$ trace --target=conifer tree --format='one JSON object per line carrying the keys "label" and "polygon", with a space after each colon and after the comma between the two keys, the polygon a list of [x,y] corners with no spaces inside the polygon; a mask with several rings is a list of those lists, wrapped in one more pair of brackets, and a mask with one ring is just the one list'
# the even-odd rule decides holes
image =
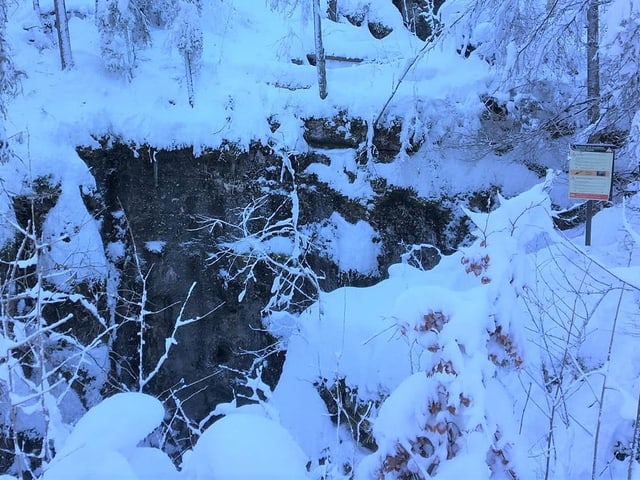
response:
{"label": "conifer tree", "polygon": [[149,44],[150,38],[147,22],[137,4],[134,0],[119,1],[115,0],[96,0],[96,22],[100,33],[101,55],[107,69],[113,72],[121,74],[127,79],[131,80],[136,64],[136,50]]}
{"label": "conifer tree", "polygon": [[[609,143],[621,144],[625,139],[627,132],[640,128],[640,41],[640,4],[623,0],[614,0],[602,12],[602,25],[607,26],[602,33],[600,53],[601,70],[601,116],[599,130],[604,130],[606,134],[603,140]],[[640,154],[640,140],[632,132],[628,137],[632,147],[637,145]]]}
{"label": "conifer tree", "polygon": [[6,108],[5,106],[6,98],[16,93],[18,86],[18,75],[13,65],[5,35],[7,19],[6,3],[0,4],[0,121],[0,163],[6,162],[9,156],[8,141],[6,137],[6,131],[4,126],[6,117]]}
{"label": "conifer tree", "polygon": [[197,73],[200,67],[200,63],[203,49],[203,36],[200,23],[201,13],[201,4],[199,0],[180,0],[178,4],[178,13],[172,27],[173,33],[173,41],[180,53],[184,61],[189,104],[193,107],[195,102],[194,83],[194,77]]}

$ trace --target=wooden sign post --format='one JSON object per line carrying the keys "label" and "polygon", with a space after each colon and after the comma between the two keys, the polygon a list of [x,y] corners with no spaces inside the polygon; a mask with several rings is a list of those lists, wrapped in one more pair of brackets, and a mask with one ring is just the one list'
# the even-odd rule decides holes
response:
{"label": "wooden sign post", "polygon": [[611,197],[614,162],[614,152],[615,146],[607,144],[578,144],[570,146],[569,161],[569,199],[587,199],[586,212],[585,245],[591,245],[591,222],[593,214],[593,201],[609,201]]}

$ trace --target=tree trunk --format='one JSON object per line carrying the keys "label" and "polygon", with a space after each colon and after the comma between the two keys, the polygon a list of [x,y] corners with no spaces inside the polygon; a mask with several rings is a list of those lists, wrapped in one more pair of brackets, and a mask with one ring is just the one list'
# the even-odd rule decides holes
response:
{"label": "tree trunk", "polygon": [[189,104],[193,109],[194,105],[194,89],[192,68],[192,64],[191,55],[185,51],[184,55],[185,67],[185,72],[187,84],[188,98]]}
{"label": "tree trunk", "polygon": [[[9,155],[8,141],[5,128],[4,127],[4,121],[0,126],[0,165],[7,163],[9,159],[10,153]],[[4,117],[4,114],[0,114],[0,118]]]}
{"label": "tree trunk", "polygon": [[61,68],[64,70],[73,67],[73,61],[71,49],[67,15],[65,1],[63,0],[53,0],[56,20],[56,25],[58,40],[61,62]]}
{"label": "tree trunk", "polygon": [[599,102],[600,98],[599,45],[599,17],[598,0],[589,0],[587,15],[587,98],[590,105],[588,112],[590,126],[594,126],[598,122],[600,115]]}
{"label": "tree trunk", "polygon": [[319,0],[313,0],[314,33],[315,37],[315,44],[316,66],[318,78],[319,95],[321,99],[325,99],[327,95],[326,65],[326,61],[322,38],[320,8],[320,4]]}

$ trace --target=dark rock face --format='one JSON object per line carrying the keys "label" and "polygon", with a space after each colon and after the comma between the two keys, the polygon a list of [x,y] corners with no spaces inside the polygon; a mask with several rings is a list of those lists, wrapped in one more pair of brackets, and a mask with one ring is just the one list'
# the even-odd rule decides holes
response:
{"label": "dark rock face", "polygon": [[433,30],[435,25],[437,31],[437,21],[435,21],[439,8],[444,4],[446,0],[393,0],[393,3],[400,12],[406,27],[422,40],[426,40],[438,32]]}
{"label": "dark rock face", "polygon": [[50,177],[40,177],[33,180],[31,187],[32,193],[13,197],[13,209],[15,213],[18,224],[25,229],[28,230],[35,227],[37,233],[41,233],[40,229],[48,212],[54,207],[61,193],[61,186],[58,184],[53,184]]}
{"label": "dark rock face", "polygon": [[[121,276],[120,290],[123,298],[118,309],[123,316],[136,309],[125,302],[128,292],[141,291],[141,276],[147,275],[148,303],[147,310],[158,312],[147,317],[145,371],[149,373],[164,351],[164,339],[169,337],[192,284],[197,284],[184,309],[183,319],[212,313],[198,322],[180,329],[169,360],[149,388],[155,393],[165,392],[168,388],[197,383],[181,391],[179,398],[183,399],[206,386],[203,391],[184,405],[193,418],[202,418],[220,402],[230,401],[237,384],[237,371],[249,370],[254,357],[248,353],[266,348],[275,341],[261,330],[260,312],[269,293],[269,284],[255,283],[243,302],[237,302],[238,286],[232,285],[226,290],[216,268],[207,266],[208,255],[215,242],[215,237],[198,222],[198,215],[204,215],[231,220],[237,208],[242,208],[262,193],[257,179],[265,169],[265,157],[259,148],[243,153],[230,148],[194,157],[190,150],[158,151],[148,148],[139,149],[137,158],[129,148],[118,145],[108,150],[88,150],[79,152],[94,174],[104,205],[102,234],[109,252],[109,243],[118,242],[125,245],[126,256],[113,260]],[[137,371],[138,324],[121,326],[116,345],[124,383],[136,383],[136,378],[126,378],[129,370]],[[265,380],[276,380],[280,362],[275,357],[272,370],[265,369]],[[135,245],[141,267],[140,273],[133,258]]]}
{"label": "dark rock face", "polygon": [[368,22],[368,28],[373,37],[377,39],[382,39],[389,35],[393,30],[392,28],[387,26],[380,22]]}
{"label": "dark rock face", "polygon": [[310,147],[315,148],[335,149],[336,148],[349,148],[358,149],[366,140],[367,130],[367,126],[362,119],[356,119],[349,117],[343,112],[330,119],[322,118],[309,118],[305,120],[305,127],[304,138]]}
{"label": "dark rock face", "polygon": [[[117,144],[109,148],[78,151],[95,176],[102,213],[102,235],[107,251],[125,251],[124,255],[112,255],[111,260],[120,278],[120,300],[117,307],[120,318],[135,315],[139,309],[135,304],[142,287],[142,278],[146,276],[148,300],[146,322],[143,370],[148,373],[161,356],[191,285],[197,284],[184,308],[183,319],[212,313],[203,319],[180,329],[168,360],[148,387],[148,391],[166,399],[171,388],[189,415],[196,420],[203,418],[219,403],[231,401],[235,392],[241,392],[241,372],[249,370],[257,356],[250,352],[269,352],[276,341],[262,329],[261,312],[271,295],[270,290],[273,274],[266,269],[258,268],[242,302],[237,301],[243,285],[235,280],[226,285],[219,273],[225,265],[209,265],[207,259],[216,246],[230,231],[224,228],[202,229],[201,216],[215,217],[235,224],[238,211],[266,193],[267,199],[260,209],[264,215],[272,214],[289,196],[292,178],[282,170],[282,159],[268,147],[256,144],[246,151],[228,145],[195,158],[190,149],[158,151],[146,146],[135,153],[127,146]],[[442,233],[450,219],[448,208],[420,199],[411,191],[387,188],[384,181],[374,184],[377,198],[368,205],[359,204],[303,172],[313,163],[329,164],[329,158],[321,152],[312,150],[289,159],[296,172],[298,197],[300,201],[299,225],[309,225],[326,220],[336,211],[349,222],[367,221],[378,233],[381,250],[378,269],[383,277],[389,264],[399,261],[404,248],[401,243],[432,243],[445,252],[452,246]],[[367,136],[363,121],[340,117],[332,119],[308,120],[305,137],[311,146],[357,149]],[[114,366],[118,382],[136,386],[138,366],[139,323],[131,322],[121,326],[115,345]],[[369,285],[381,279],[354,274],[341,275],[337,265],[313,251],[307,259],[312,267],[326,276],[320,285],[323,290],[331,290],[343,285]],[[382,151],[399,152],[399,125],[389,130],[377,129],[374,140]],[[275,385],[281,368],[283,354],[271,354],[263,371],[263,380]],[[425,256],[425,266],[430,267],[438,262],[435,250]]]}
{"label": "dark rock face", "polygon": [[[429,244],[446,251],[448,247],[444,234],[451,220],[451,212],[437,203],[420,199],[412,190],[392,188],[386,191],[384,195],[377,199],[376,208],[372,211],[371,223],[381,236],[385,246],[382,264],[389,265],[400,262],[401,256],[406,250],[407,245]],[[438,261],[437,254],[423,267],[432,268]],[[394,221],[387,221],[392,217]]]}
{"label": "dark rock face", "polygon": [[[366,154],[368,125],[363,119],[350,117],[343,111],[332,118],[308,118],[304,120],[304,139],[311,148],[328,150],[333,149],[356,149],[363,162],[368,158]],[[422,141],[412,138],[404,145],[401,138],[402,130],[402,125],[399,119],[391,119],[387,125],[376,124],[373,128],[373,137],[371,142],[372,156],[375,162],[382,163],[390,163],[404,149],[407,154],[413,154],[418,150]]]}

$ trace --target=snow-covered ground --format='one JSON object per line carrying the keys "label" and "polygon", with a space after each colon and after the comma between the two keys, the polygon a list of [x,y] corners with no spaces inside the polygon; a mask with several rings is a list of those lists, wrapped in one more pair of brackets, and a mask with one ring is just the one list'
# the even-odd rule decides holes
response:
{"label": "snow-covered ground", "polygon": [[[34,177],[52,173],[66,181],[90,183],[73,149],[79,145],[99,147],[97,140],[106,137],[134,145],[151,144],[160,149],[191,145],[196,152],[205,147],[215,147],[224,140],[246,146],[252,141],[274,141],[283,148],[294,152],[307,149],[301,134],[302,117],[330,117],[343,109],[353,116],[368,120],[376,118],[407,65],[418,55],[425,45],[404,29],[400,15],[392,6],[371,8],[395,30],[381,41],[373,38],[365,25],[357,28],[346,23],[324,22],[325,53],[364,59],[357,65],[327,68],[329,96],[323,101],[318,98],[315,68],[306,61],[306,55],[313,53],[313,29],[307,11],[272,11],[265,2],[246,0],[231,2],[204,2],[202,17],[216,20],[203,22],[204,49],[201,68],[195,82],[195,106],[189,106],[184,77],[184,64],[166,29],[151,29],[152,48],[138,50],[138,65],[130,82],[101,66],[98,30],[92,18],[94,0],[68,0],[67,9],[73,12],[69,24],[75,68],[60,72],[58,51],[51,35],[43,35],[38,18],[27,2],[9,2],[7,33],[16,70],[24,73],[20,82],[20,94],[9,103],[6,128],[13,147],[22,160],[20,167]],[[475,58],[462,58],[453,46],[428,48],[419,55],[421,59],[402,83],[386,112],[390,119],[397,115],[425,122],[423,109],[434,124],[414,126],[418,134],[428,134],[430,142],[473,127],[476,115],[484,108],[479,98],[489,75],[487,63]],[[531,185],[536,177],[512,160],[476,162],[477,153],[464,149],[454,153],[438,153],[436,158],[413,157],[409,168],[404,164],[378,165],[375,174],[389,179],[390,183],[413,188],[423,195],[439,195],[444,188],[460,193],[487,184],[505,185],[512,194]],[[275,115],[280,126],[274,134],[267,119]],[[41,11],[53,11],[48,1],[41,1]],[[304,60],[302,66],[291,60]],[[566,159],[557,158],[557,166]]]}
{"label": "snow-covered ground", "polygon": [[[613,457],[631,446],[640,392],[638,339],[640,244],[640,196],[633,196],[622,206],[607,209],[595,216],[593,246],[584,248],[580,230],[565,236],[553,229],[548,192],[551,179],[507,201],[490,214],[474,214],[478,238],[474,244],[444,259],[431,271],[422,271],[403,263],[390,267],[389,278],[369,288],[344,288],[325,294],[300,316],[286,337],[287,357],[283,374],[273,393],[257,378],[251,385],[268,399],[254,406],[218,405],[225,418],[207,429],[190,452],[185,452],[180,473],[159,450],[136,445],[161,422],[163,406],[152,397],[131,393],[109,398],[88,412],[71,431],[43,478],[180,478],[191,479],[280,478],[400,478],[408,472],[441,478],[589,478],[594,467],[597,478],[627,478],[628,462]],[[341,415],[337,425],[318,391],[321,384],[330,393]],[[379,450],[372,452],[356,445],[353,439],[365,434],[374,438]],[[635,467],[630,478],[639,478]]]}
{"label": "snow-covered ground", "polygon": [[[282,328],[277,319],[267,322],[288,350],[283,375],[273,392],[256,380],[265,401],[251,407],[217,406],[227,416],[207,429],[176,469],[164,452],[139,443],[161,423],[164,409],[156,399],[133,392],[106,399],[72,426],[60,424],[54,439],[56,456],[45,468],[44,479],[173,479],[414,478],[592,478],[640,478],[637,467],[630,471],[640,390],[640,352],[636,346],[640,330],[640,195],[632,192],[625,202],[599,212],[593,220],[593,245],[584,248],[582,227],[562,234],[553,229],[551,203],[567,205],[566,180],[551,174],[543,184],[512,155],[487,154],[480,161],[472,148],[445,147],[375,167],[375,174],[427,197],[464,192],[496,184],[507,198],[489,215],[468,212],[478,229],[475,243],[441,261],[432,271],[421,271],[405,263],[391,266],[388,279],[368,288],[345,288],[322,294],[317,302]],[[326,54],[363,58],[358,65],[327,69],[329,97],[318,99],[315,68],[303,61],[313,50],[313,29],[306,9],[272,10],[263,1],[203,2],[204,51],[192,108],[188,102],[182,60],[165,29],[152,30],[152,47],[139,52],[139,63],[130,82],[103,69],[91,0],[68,0],[74,68],[61,72],[53,35],[44,35],[30,2],[8,0],[7,37],[16,69],[22,72],[19,95],[8,102],[5,126],[15,158],[0,167],[1,244],[13,236],[9,195],[27,191],[27,179],[50,175],[61,182],[63,194],[42,228],[45,241],[70,237],[70,242],[55,242],[43,261],[53,265],[71,261],[86,278],[105,276],[106,262],[97,226],[82,204],[78,190],[94,188],[93,177],[74,151],[77,146],[95,146],[105,136],[135,146],[150,144],[161,149],[189,145],[197,152],[227,140],[246,147],[252,141],[274,142],[290,152],[307,149],[301,129],[303,117],[333,115],[346,108],[353,117],[374,120],[405,69],[425,45],[403,29],[400,14],[384,1],[371,10],[395,30],[387,38],[375,40],[366,27],[324,22]],[[426,143],[462,134],[484,108],[480,100],[491,74],[488,62],[472,57],[465,59],[446,45],[427,50],[402,84],[386,113],[422,121],[429,117],[434,124],[418,128]],[[337,213],[326,236],[334,240],[327,254],[344,268],[370,272],[378,252],[352,241],[375,236],[367,224],[349,225]],[[351,196],[368,195],[366,188],[355,194],[341,176],[344,165],[355,160],[336,150],[327,169],[317,165],[319,179]],[[562,169],[567,158],[550,147],[542,165]],[[365,434],[378,450],[367,450],[354,441]],[[267,119],[276,113],[280,127],[273,133]],[[361,261],[354,265],[349,254],[357,247]],[[0,362],[0,378],[7,377],[7,364]],[[53,11],[49,1],[40,1],[42,11]],[[148,250],[162,250],[163,244],[147,244]],[[622,158],[625,167],[638,160]],[[59,278],[61,288],[70,279]]]}

